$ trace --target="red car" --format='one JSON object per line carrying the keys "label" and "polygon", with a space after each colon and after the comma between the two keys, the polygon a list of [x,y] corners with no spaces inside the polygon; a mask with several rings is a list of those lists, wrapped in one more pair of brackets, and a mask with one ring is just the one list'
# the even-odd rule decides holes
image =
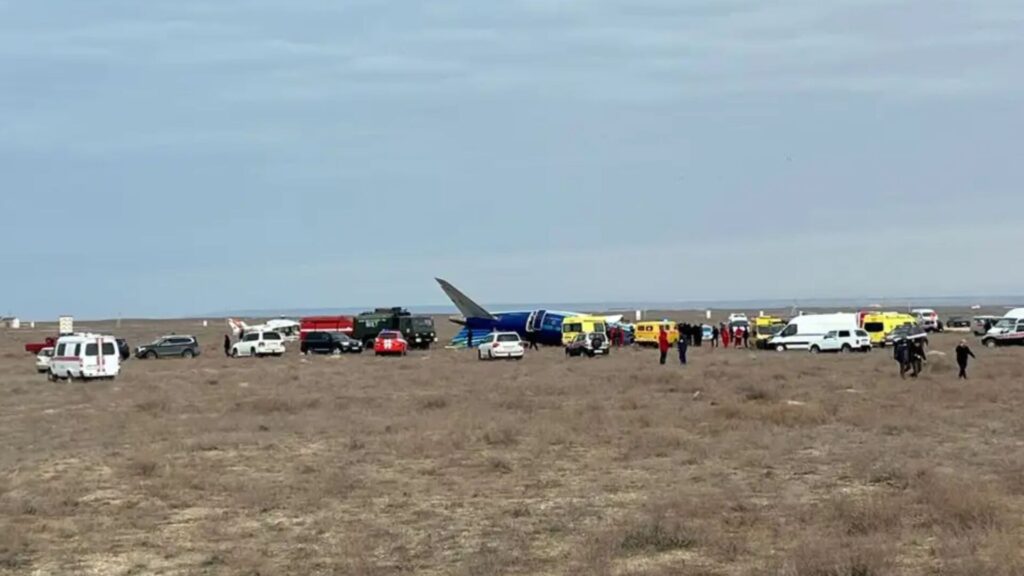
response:
{"label": "red car", "polygon": [[408,348],[408,343],[400,332],[387,330],[379,333],[374,342],[374,351],[376,356],[385,355],[406,355]]}

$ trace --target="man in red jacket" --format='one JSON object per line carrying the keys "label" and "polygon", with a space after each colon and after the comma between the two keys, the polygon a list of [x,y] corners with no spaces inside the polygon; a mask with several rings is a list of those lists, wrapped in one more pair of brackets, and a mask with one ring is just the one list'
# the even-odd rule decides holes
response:
{"label": "man in red jacket", "polygon": [[662,326],[659,333],[659,339],[658,339],[660,355],[660,364],[664,365],[666,362],[668,352],[670,347],[668,333]]}

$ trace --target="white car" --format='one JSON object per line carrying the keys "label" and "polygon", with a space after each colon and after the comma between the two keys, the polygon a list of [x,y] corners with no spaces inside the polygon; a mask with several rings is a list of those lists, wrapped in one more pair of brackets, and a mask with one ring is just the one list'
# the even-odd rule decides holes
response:
{"label": "white car", "polygon": [[928,332],[936,331],[941,332],[942,330],[942,325],[935,310],[924,308],[919,309],[913,309],[910,313],[918,319],[918,324]]}
{"label": "white car", "polygon": [[54,353],[54,347],[46,347],[41,349],[37,356],[36,355],[35,366],[38,373],[48,373]]}
{"label": "white car", "polygon": [[491,360],[499,358],[514,359],[518,360],[523,358],[525,354],[525,348],[518,334],[513,332],[498,332],[488,336],[485,341],[477,346],[479,360]]}
{"label": "white car", "polygon": [[832,330],[813,342],[810,347],[810,352],[815,354],[821,352],[846,352],[857,351],[868,352],[872,348],[869,334],[865,331],[860,329],[854,330]]}
{"label": "white car", "polygon": [[284,354],[286,350],[283,336],[280,333],[272,331],[261,331],[259,332],[246,333],[241,341],[234,344],[231,349],[231,356],[236,358],[239,357],[254,356],[258,357],[269,356],[280,356]]}
{"label": "white car", "polygon": [[749,324],[749,320],[746,314],[742,313],[733,313],[729,315],[727,320],[727,324],[741,323],[745,323]]}

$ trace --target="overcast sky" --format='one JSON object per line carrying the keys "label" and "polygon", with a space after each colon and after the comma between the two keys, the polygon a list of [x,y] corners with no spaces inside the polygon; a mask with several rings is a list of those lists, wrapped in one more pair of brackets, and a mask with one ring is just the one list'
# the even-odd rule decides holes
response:
{"label": "overcast sky", "polygon": [[1022,173],[1024,169],[1024,4],[1018,0],[774,0],[440,0],[428,2],[349,0],[0,0],[0,275],[0,311],[43,320],[63,312],[85,317],[193,314],[228,309],[446,303],[432,277],[443,276],[481,302],[676,300],[1024,293]]}

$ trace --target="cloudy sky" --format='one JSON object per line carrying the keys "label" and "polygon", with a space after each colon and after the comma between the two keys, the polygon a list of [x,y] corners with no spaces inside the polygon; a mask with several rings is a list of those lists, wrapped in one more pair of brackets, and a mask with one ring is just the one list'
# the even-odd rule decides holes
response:
{"label": "cloudy sky", "polygon": [[439,0],[428,2],[349,0],[0,0],[0,275],[0,312],[42,319],[61,313],[89,316],[182,315],[229,309],[443,303],[446,299],[431,278],[442,275],[482,302],[661,300],[978,295],[1024,293],[1021,228],[1024,115],[1024,3],[1013,0],[617,0]]}

